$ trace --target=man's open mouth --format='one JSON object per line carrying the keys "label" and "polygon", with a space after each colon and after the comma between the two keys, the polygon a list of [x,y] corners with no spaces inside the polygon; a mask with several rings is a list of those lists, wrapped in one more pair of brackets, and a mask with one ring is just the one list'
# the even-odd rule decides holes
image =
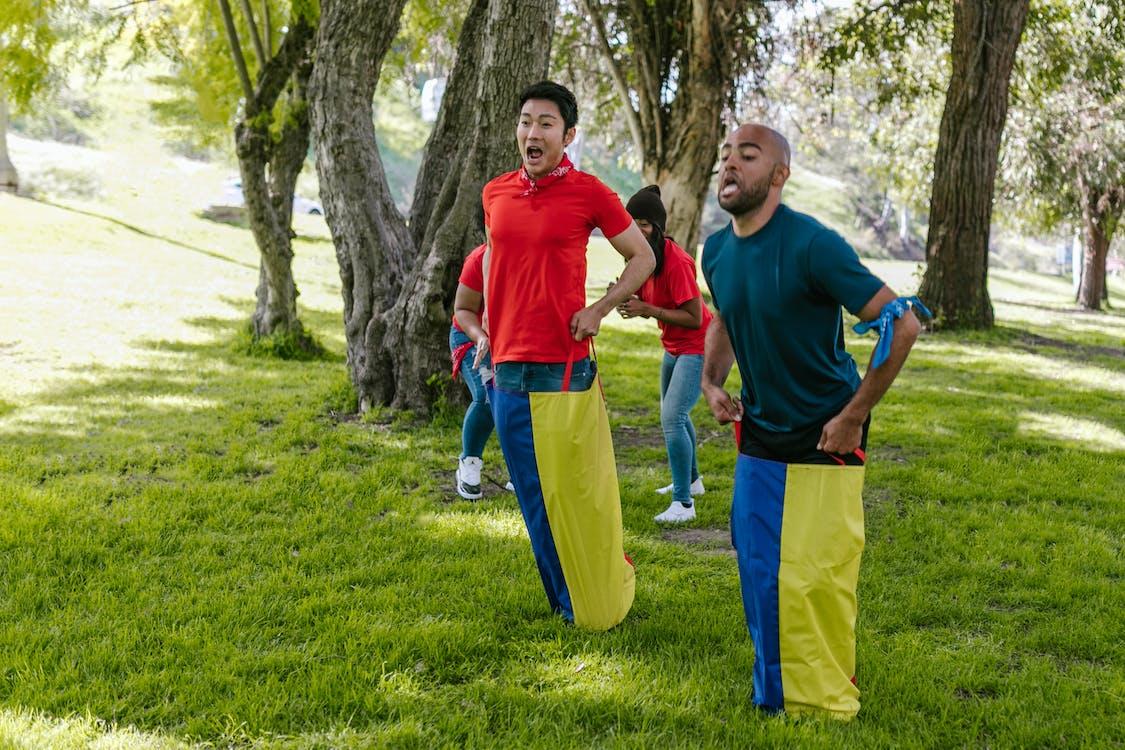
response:
{"label": "man's open mouth", "polygon": [[719,193],[720,197],[725,197],[733,195],[737,193],[739,189],[738,183],[734,176],[729,174],[721,179]]}

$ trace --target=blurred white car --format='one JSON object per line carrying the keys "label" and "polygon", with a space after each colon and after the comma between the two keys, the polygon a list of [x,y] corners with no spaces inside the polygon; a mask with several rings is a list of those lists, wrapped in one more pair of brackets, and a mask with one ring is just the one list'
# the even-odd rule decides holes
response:
{"label": "blurred white car", "polygon": [[[212,208],[221,207],[240,208],[244,206],[244,199],[240,177],[232,177],[225,180],[223,191],[219,199],[213,202]],[[319,202],[294,194],[293,205],[293,213],[316,215],[323,215],[323,207]]]}

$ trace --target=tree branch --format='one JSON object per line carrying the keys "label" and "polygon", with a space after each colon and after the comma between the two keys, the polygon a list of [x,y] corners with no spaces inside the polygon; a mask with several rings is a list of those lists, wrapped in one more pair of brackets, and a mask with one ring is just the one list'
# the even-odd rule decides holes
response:
{"label": "tree branch", "polygon": [[247,115],[256,114],[256,107],[252,113],[250,108],[254,108],[254,89],[251,82],[231,10],[229,0],[218,0],[224,23],[232,56],[240,79],[246,101]]}
{"label": "tree branch", "polygon": [[316,31],[304,16],[298,16],[292,23],[289,30],[282,40],[276,55],[269,59],[259,75],[258,85],[253,95],[259,110],[272,109],[291,74],[303,55],[307,52],[308,45]]}
{"label": "tree branch", "polygon": [[108,9],[111,13],[120,10],[137,6],[138,5],[146,4],[155,2],[158,0],[131,0],[130,2],[126,2],[119,5],[113,6]]}
{"label": "tree branch", "polygon": [[642,0],[631,0],[629,13],[632,21],[630,35],[634,49],[634,61],[638,75],[638,84],[636,88],[642,130],[651,133],[655,140],[653,145],[654,153],[660,155],[663,150],[663,136],[660,129],[660,92],[661,84],[656,70],[658,66],[653,59],[655,43],[651,31],[646,21],[647,4]]}
{"label": "tree branch", "polygon": [[259,70],[264,69],[268,58],[265,52],[260,34],[252,11],[252,7],[249,0],[240,0],[243,11],[246,17],[253,45],[259,65]]}
{"label": "tree branch", "polygon": [[625,110],[628,125],[638,152],[643,157],[645,146],[640,121],[636,110],[633,106],[628,85],[622,68],[615,56],[606,34],[604,22],[601,16],[599,0],[580,0],[581,5],[586,12],[594,26],[599,43],[599,49],[610,70],[612,80]]}
{"label": "tree branch", "polygon": [[264,33],[264,42],[265,50],[268,56],[272,57],[273,53],[273,36],[272,21],[270,11],[269,0],[262,0]]}

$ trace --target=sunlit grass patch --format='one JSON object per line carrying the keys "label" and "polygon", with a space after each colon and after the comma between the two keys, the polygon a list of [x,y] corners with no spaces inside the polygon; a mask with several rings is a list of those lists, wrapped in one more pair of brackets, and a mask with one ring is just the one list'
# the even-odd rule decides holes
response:
{"label": "sunlit grass patch", "polygon": [[59,750],[187,750],[193,745],[157,733],[143,732],[131,727],[118,727],[93,717],[54,718],[37,712],[0,709],[0,746],[8,750],[37,750],[44,748]]}
{"label": "sunlit grass patch", "polygon": [[1125,452],[1125,433],[1094,420],[1077,418],[1058,414],[1047,414],[1035,412],[1024,412],[1021,416],[1021,432],[1043,438],[1071,442],[1086,449],[1101,452]]}

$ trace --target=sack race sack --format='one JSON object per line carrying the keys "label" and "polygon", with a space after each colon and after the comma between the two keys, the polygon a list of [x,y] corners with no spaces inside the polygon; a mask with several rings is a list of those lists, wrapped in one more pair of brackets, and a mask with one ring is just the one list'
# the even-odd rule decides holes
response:
{"label": "sack race sack", "polygon": [[611,435],[599,377],[587,391],[569,391],[571,363],[567,363],[562,392],[512,392],[490,387],[490,395],[498,436],[531,541],[534,555],[551,608],[581,628],[604,631],[622,622],[634,599],[635,582],[633,564],[624,554],[619,489]]}
{"label": "sack race sack", "polygon": [[737,553],[744,609],[755,652],[753,671],[754,704],[766,710],[792,713],[819,712],[843,719],[853,718],[859,710],[859,691],[855,683],[855,625],[857,610],[856,592],[864,535],[862,496],[865,467],[782,463],[738,454],[731,520],[732,540]]}

